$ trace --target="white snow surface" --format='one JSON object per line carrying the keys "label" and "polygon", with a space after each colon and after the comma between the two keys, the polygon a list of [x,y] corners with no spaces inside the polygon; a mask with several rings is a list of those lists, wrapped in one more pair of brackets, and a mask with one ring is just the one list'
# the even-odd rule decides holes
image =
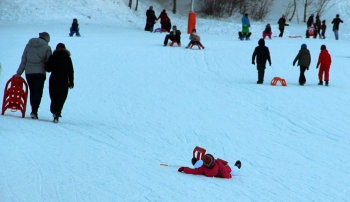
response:
{"label": "white snow surface", "polygon": [[[349,45],[350,37],[348,1],[342,1],[320,18],[327,20],[326,39],[304,39],[306,25],[293,20],[285,31],[285,37],[265,41],[271,52],[272,66],[267,66],[264,85],[257,85],[257,69],[251,63],[252,55],[266,23],[271,23],[274,35],[278,35],[277,22],[284,9],[281,1],[277,1],[266,21],[262,22],[251,21],[253,34],[250,41],[238,41],[237,34],[241,27],[240,17],[222,20],[197,18],[197,30],[201,37],[205,50],[188,50],[184,48],[189,41],[187,31],[187,8],[189,1],[180,1],[179,14],[172,14],[170,4],[166,7],[150,0],[140,1],[138,11],[127,8],[127,0],[29,0],[1,0],[0,5],[0,61],[2,68],[0,79],[0,89],[4,89],[7,81],[17,70],[24,47],[30,38],[38,37],[38,33],[45,31],[51,34],[50,44],[53,50],[58,42],[63,42],[71,52],[75,71],[75,88],[69,91],[59,124],[53,123],[49,107],[48,72],[39,113],[39,120],[32,120],[29,116],[31,109],[29,101],[27,105],[26,118],[21,118],[21,113],[8,110],[0,118],[0,202],[52,202],[174,201],[350,201],[350,120]],[[233,179],[210,178],[176,172],[179,166],[191,166],[192,151],[195,146],[201,146],[216,157],[227,160],[233,169]],[[182,47],[163,47],[164,33],[150,33],[144,31],[146,10],[152,4],[157,14],[165,7],[172,21],[182,32]],[[322,43],[326,45],[332,57],[329,86],[318,86],[318,72],[316,65]],[[307,82],[305,86],[298,86],[299,67],[291,65],[303,42],[307,45],[312,57],[311,69],[306,72]],[[340,26],[340,39],[336,41],[333,35],[331,21],[338,12],[344,21]],[[73,18],[78,18],[82,37],[69,37],[68,32]],[[269,85],[275,76],[285,78],[287,87]],[[238,159],[242,161],[242,167],[239,171],[233,164]],[[300,35],[304,38],[290,39],[288,35]],[[162,163],[171,165],[166,168]]]}

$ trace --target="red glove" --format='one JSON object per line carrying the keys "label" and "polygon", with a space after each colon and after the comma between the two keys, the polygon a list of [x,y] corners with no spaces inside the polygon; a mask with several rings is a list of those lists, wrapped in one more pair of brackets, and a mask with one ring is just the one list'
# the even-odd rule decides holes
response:
{"label": "red glove", "polygon": [[185,167],[180,167],[178,170],[178,172],[183,172],[184,168]]}

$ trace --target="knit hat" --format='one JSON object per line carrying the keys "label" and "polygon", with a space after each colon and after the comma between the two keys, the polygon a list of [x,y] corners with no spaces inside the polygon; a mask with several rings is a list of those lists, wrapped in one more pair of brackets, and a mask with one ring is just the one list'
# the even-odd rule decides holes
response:
{"label": "knit hat", "polygon": [[327,49],[326,48],[326,46],[325,45],[321,45],[321,50]]}
{"label": "knit hat", "polygon": [[326,21],[327,20],[323,20],[322,23],[325,23]]}
{"label": "knit hat", "polygon": [[302,44],[301,47],[301,49],[306,49],[307,47],[307,45],[306,44]]}
{"label": "knit hat", "polygon": [[192,28],[192,32],[196,32],[196,31],[195,27],[193,30]]}
{"label": "knit hat", "polygon": [[215,164],[215,160],[213,156],[210,154],[206,154],[203,159],[203,165],[208,168],[212,168]]}
{"label": "knit hat", "polygon": [[58,43],[56,47],[56,49],[66,49],[65,44],[62,43]]}
{"label": "knit hat", "polygon": [[248,13],[245,13],[245,16],[248,16]]}
{"label": "knit hat", "polygon": [[39,33],[39,37],[42,38],[47,42],[51,41],[50,40],[50,35],[46,32],[41,32],[43,33]]}

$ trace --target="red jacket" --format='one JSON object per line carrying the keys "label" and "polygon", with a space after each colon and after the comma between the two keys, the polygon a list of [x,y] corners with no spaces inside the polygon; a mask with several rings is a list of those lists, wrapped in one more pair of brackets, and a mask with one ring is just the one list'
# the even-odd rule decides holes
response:
{"label": "red jacket", "polygon": [[219,159],[218,161],[216,158],[214,167],[210,168],[206,168],[203,164],[201,167],[193,169],[188,167],[185,167],[183,171],[187,174],[202,175],[204,175],[208,177],[217,177],[228,178],[232,178],[231,171],[232,171],[229,165],[223,165],[223,164]]}
{"label": "red jacket", "polygon": [[166,15],[168,14],[163,12],[159,15],[158,20],[160,18],[161,19],[160,22],[162,24],[166,23],[168,20],[170,23],[170,20],[168,16]]}
{"label": "red jacket", "polygon": [[329,54],[327,49],[325,49],[321,51],[319,55],[319,59],[318,60],[317,65],[328,66],[328,67],[330,66],[332,61],[331,62],[331,58],[330,54]]}

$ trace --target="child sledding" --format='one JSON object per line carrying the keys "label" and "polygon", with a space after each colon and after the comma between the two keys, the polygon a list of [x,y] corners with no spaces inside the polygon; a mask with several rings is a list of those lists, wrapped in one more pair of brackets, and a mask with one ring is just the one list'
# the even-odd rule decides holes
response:
{"label": "child sledding", "polygon": [[190,35],[189,39],[191,40],[186,48],[187,50],[187,48],[191,48],[191,50],[193,46],[196,45],[197,45],[199,49],[204,48],[202,49],[206,48],[201,44],[200,40],[200,36],[196,31],[196,29],[193,29],[191,34]]}
{"label": "child sledding", "polygon": [[250,40],[251,32],[250,33],[249,28],[247,24],[244,24],[241,32],[238,32],[239,38],[241,40],[245,40],[243,39],[247,40]]}

